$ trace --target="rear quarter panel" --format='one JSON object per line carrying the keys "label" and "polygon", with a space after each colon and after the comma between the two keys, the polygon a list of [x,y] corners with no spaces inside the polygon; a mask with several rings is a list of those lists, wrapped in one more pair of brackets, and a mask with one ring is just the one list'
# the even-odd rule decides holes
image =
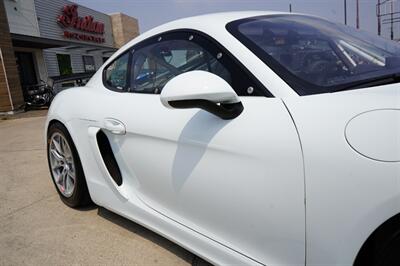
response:
{"label": "rear quarter panel", "polygon": [[400,164],[393,162],[384,162],[370,159],[356,152],[347,142],[345,136],[345,127],[350,120],[359,114],[367,111],[387,108],[400,109],[399,85],[391,85],[367,89],[357,90],[339,93],[325,94],[286,99],[285,102],[293,117],[299,132],[304,154],[306,185],[306,219],[307,265],[351,265],[363,243],[376,228],[389,218],[400,212]]}

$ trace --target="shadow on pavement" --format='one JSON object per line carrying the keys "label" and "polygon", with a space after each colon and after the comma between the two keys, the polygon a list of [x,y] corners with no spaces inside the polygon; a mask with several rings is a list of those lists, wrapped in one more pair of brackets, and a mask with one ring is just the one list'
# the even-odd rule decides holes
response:
{"label": "shadow on pavement", "polygon": [[85,211],[89,211],[93,210],[97,208],[99,208],[99,207],[92,203],[93,204],[91,204],[87,206],[77,208],[74,210],[85,212]]}
{"label": "shadow on pavement", "polygon": [[[111,212],[104,208],[98,206],[98,215],[106,219],[111,222],[120,226],[127,230],[144,238],[150,241],[174,254],[192,265],[201,266],[212,266],[212,265],[198,257],[192,254],[188,251],[165,238],[138,224],[123,217]],[[83,212],[85,209],[82,209]]]}

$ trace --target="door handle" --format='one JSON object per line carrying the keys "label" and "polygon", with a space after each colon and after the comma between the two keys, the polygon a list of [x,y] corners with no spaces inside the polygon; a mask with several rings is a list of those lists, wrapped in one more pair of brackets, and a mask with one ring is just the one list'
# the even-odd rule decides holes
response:
{"label": "door handle", "polygon": [[104,119],[104,129],[105,129],[111,133],[113,134],[120,135],[125,135],[126,133],[126,128],[124,124],[120,121],[116,119],[112,118],[108,118]]}

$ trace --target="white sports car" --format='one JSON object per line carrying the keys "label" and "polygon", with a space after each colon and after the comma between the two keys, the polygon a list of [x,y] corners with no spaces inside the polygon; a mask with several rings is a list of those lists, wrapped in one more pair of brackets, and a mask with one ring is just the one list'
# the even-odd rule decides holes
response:
{"label": "white sports car", "polygon": [[400,79],[400,46],[394,42],[312,16],[271,12],[234,12],[201,16],[174,21],[144,33],[121,48],[101,67],[85,87],[68,89],[56,96],[49,110],[46,126],[48,158],[51,175],[62,200],[71,207],[81,206],[91,201],[141,224],[173,241],[212,263],[220,265],[400,265]]}

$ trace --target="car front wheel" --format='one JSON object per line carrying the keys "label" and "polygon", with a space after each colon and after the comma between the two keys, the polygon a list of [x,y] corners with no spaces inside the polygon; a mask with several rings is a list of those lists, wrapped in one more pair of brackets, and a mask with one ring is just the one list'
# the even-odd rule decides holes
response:
{"label": "car front wheel", "polygon": [[91,202],[85,178],[79,156],[75,146],[69,133],[65,126],[58,122],[54,122],[49,127],[47,137],[47,154],[49,167],[53,182],[63,202],[70,207],[74,207],[85,206]]}

